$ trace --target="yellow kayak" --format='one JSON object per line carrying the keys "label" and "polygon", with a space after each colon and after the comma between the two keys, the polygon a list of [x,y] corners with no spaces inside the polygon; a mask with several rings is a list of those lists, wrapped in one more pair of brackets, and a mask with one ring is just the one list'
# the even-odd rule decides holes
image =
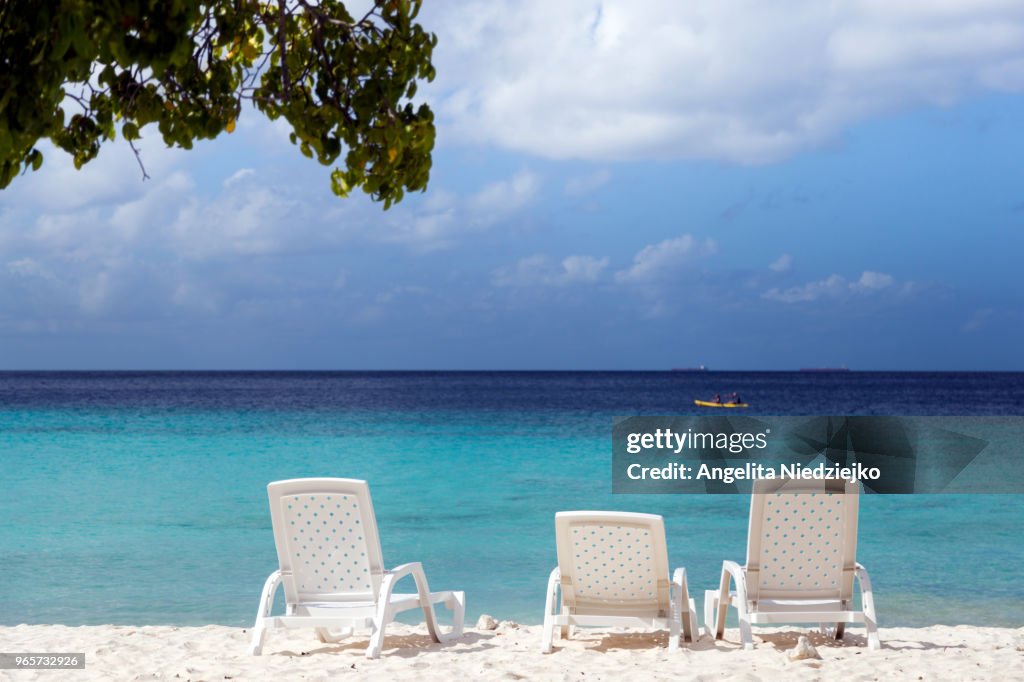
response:
{"label": "yellow kayak", "polygon": [[750,406],[746,403],[742,403],[724,402],[726,403],[697,400],[695,400],[695,405],[705,407],[730,408],[745,408]]}

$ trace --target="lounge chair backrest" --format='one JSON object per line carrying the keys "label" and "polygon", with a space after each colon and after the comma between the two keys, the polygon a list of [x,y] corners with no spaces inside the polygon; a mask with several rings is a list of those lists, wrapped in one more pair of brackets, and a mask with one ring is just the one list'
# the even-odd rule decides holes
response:
{"label": "lounge chair backrest", "polygon": [[859,486],[858,482],[782,479],[755,480],[752,494],[747,555],[747,596],[752,603],[762,599],[836,599],[847,601],[852,599],[857,536]]}
{"label": "lounge chair backrest", "polygon": [[279,481],[268,485],[272,522],[280,569],[287,603],[375,601],[383,578],[384,566],[374,511],[367,483],[361,480],[333,478],[310,478]]}
{"label": "lounge chair backrest", "polygon": [[668,559],[663,519],[658,515],[622,512],[576,511],[556,513],[556,544],[564,604],[571,613],[645,612],[666,615],[670,605]]}

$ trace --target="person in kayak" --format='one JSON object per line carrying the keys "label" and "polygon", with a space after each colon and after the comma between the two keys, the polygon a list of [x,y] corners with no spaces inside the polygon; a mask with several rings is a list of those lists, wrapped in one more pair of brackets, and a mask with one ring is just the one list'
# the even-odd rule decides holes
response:
{"label": "person in kayak", "polygon": [[712,402],[719,404],[723,403],[722,402],[720,394],[715,394],[714,398],[713,396]]}
{"label": "person in kayak", "polygon": [[740,404],[743,402],[742,401],[738,393],[734,392],[733,392],[730,397],[730,402],[734,404]]}

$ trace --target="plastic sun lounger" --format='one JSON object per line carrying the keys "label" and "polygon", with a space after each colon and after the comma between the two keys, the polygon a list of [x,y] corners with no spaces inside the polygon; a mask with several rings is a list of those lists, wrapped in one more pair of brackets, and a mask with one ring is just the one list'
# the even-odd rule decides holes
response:
{"label": "plastic sun lounger", "polygon": [[[880,649],[872,588],[867,570],[855,560],[859,501],[859,482],[776,479],[754,481],[751,504],[746,566],[725,560],[719,589],[705,592],[705,631],[717,639],[723,638],[727,610],[730,606],[737,609],[742,643],[745,649],[753,649],[751,624],[817,622],[826,634],[834,623],[834,638],[842,639],[846,623],[865,623],[869,649]],[[862,600],[862,610],[854,610],[853,593],[854,577],[859,584]],[[730,579],[735,583],[735,591],[729,591]]]}
{"label": "plastic sun lounger", "polygon": [[[365,655],[371,659],[379,657],[387,624],[401,611],[422,608],[429,633],[436,643],[462,635],[465,602],[464,593],[454,591],[430,592],[421,563],[407,563],[385,571],[374,511],[367,483],[361,480],[332,478],[280,480],[267,486],[279,566],[267,579],[261,595],[250,650],[254,656],[261,653],[267,631],[275,628],[312,627],[322,642],[336,642],[350,635],[358,628],[371,628],[371,636]],[[442,602],[453,612],[453,625],[449,633],[442,635],[433,606]],[[284,586],[286,614],[271,616],[275,592],[280,584]],[[407,576],[413,576],[417,591],[415,595],[394,593],[395,583]],[[342,628],[339,633],[331,633],[330,628]]]}
{"label": "plastic sun lounger", "polygon": [[[555,519],[558,566],[551,572],[548,585],[543,629],[542,652],[551,653],[555,629],[560,626],[562,637],[568,639],[571,626],[618,626],[669,629],[669,651],[678,650],[681,624],[686,641],[692,641],[697,632],[694,601],[689,598],[685,570],[677,567],[670,582],[668,558],[663,518],[657,515],[625,512],[576,511],[556,513]],[[556,611],[559,590],[562,596]]]}

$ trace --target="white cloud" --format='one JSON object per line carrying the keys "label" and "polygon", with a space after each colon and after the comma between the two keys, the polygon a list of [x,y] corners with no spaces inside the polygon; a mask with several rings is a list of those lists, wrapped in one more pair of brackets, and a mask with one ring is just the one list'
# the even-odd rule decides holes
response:
{"label": "white cloud", "polygon": [[789,254],[783,254],[769,265],[769,269],[775,272],[780,273],[788,271],[792,267],[793,261],[793,257]]}
{"label": "white cloud", "polygon": [[[419,251],[453,245],[468,234],[515,222],[533,204],[541,188],[540,177],[524,169],[459,195],[437,189],[385,212],[360,193],[344,202],[328,194],[325,184],[315,186],[277,170],[237,163],[222,172],[205,166],[192,174],[166,166],[145,184],[135,176],[129,188],[107,193],[101,180],[105,166],[90,166],[72,177],[62,175],[60,165],[47,166],[35,177],[23,178],[0,212],[0,288],[9,294],[0,301],[0,318],[23,321],[22,329],[45,329],[51,324],[94,327],[122,321],[138,322],[192,315],[240,318],[255,309],[265,318],[274,305],[285,311],[294,303],[280,292],[305,284],[292,298],[306,300],[334,297],[343,289],[346,301],[358,300],[359,288],[350,286],[347,264],[354,244],[358,253],[372,253],[383,242],[397,242]],[[564,283],[593,281],[608,261],[572,255],[559,267],[558,279]],[[365,303],[384,311],[388,305],[417,306],[425,292],[409,287],[391,290]],[[76,187],[75,196],[47,203],[57,178]],[[131,174],[139,169],[127,164],[119,172]]]}
{"label": "white cloud", "polygon": [[763,293],[761,298],[787,303],[810,302],[822,299],[841,299],[854,295],[875,293],[893,288],[895,281],[891,275],[872,271],[864,271],[857,280],[851,281],[837,274],[833,274],[824,279],[785,289],[773,288]]}
{"label": "white cloud", "polygon": [[496,269],[492,276],[492,282],[495,286],[504,287],[520,287],[541,285],[549,283],[556,274],[546,255],[536,254],[521,259],[513,266],[506,266]]}
{"label": "white cloud", "polygon": [[301,217],[305,211],[301,202],[263,187],[241,187],[236,191],[229,191],[208,203],[193,197],[182,205],[168,231],[177,251],[188,258],[199,259],[224,256],[247,256],[279,253],[286,249],[290,230],[299,230],[305,225]]}
{"label": "white cloud", "polygon": [[172,170],[185,152],[168,149],[155,133],[152,140],[140,142],[141,158],[151,179],[145,182],[138,161],[129,147],[121,141],[108,142],[102,147],[98,156],[77,171],[71,157],[45,140],[39,145],[44,155],[44,163],[40,170],[17,179],[5,193],[16,203],[52,212],[77,210],[98,204],[121,201],[145,193],[153,182],[158,181]]}
{"label": "white cloud", "polygon": [[223,186],[226,188],[242,181],[246,178],[254,176],[256,173],[255,169],[249,168],[242,168],[234,173],[224,181]]}
{"label": "white cloud", "polygon": [[100,312],[111,297],[113,285],[111,279],[110,272],[104,271],[84,277],[79,286],[79,303],[83,312],[93,314]]}
{"label": "white cloud", "polygon": [[420,252],[426,252],[449,248],[455,244],[455,237],[460,230],[466,229],[466,225],[457,218],[463,208],[457,196],[443,189],[431,190],[421,205],[415,207],[409,206],[412,202],[406,201],[392,209],[386,216],[382,224],[376,227],[372,234],[374,238],[385,243],[400,244]]}
{"label": "white cloud", "polygon": [[7,269],[10,274],[20,277],[29,278],[36,277],[46,279],[52,279],[53,275],[37,261],[30,257],[24,257],[7,263]]}
{"label": "white cloud", "polygon": [[570,197],[580,197],[589,194],[603,186],[611,180],[612,174],[608,169],[600,169],[588,175],[571,177],[567,181],[564,188],[564,193]]}
{"label": "white cloud", "polygon": [[208,314],[215,314],[221,312],[221,292],[215,287],[211,287],[196,279],[179,282],[173,290],[171,301],[177,306],[191,311]]}
{"label": "white cloud", "polygon": [[369,201],[362,196],[343,201],[328,195],[323,187],[312,188],[281,178],[267,179],[246,174],[243,179],[228,183],[219,193],[205,197],[202,192],[180,189],[177,198],[162,199],[147,197],[153,203],[149,222],[160,233],[158,239],[181,258],[196,261],[224,258],[276,257],[302,253],[321,253],[338,248],[369,223],[359,212]]}
{"label": "white cloud", "polygon": [[[64,211],[66,204],[33,207],[34,199],[18,193],[15,205],[0,213],[0,285],[10,295],[0,298],[0,315],[47,327],[53,320],[62,325],[85,321],[89,325],[129,319],[138,321],[187,312],[206,314],[228,312],[244,297],[266,298],[269,288],[264,280],[287,265],[290,255],[301,253],[331,253],[346,233],[335,217],[336,208],[312,203],[309,192],[293,183],[259,182],[245,174],[226,186],[199,187],[189,174],[172,170],[118,199],[104,195]],[[254,256],[277,261],[248,266]],[[95,174],[92,168],[82,171],[83,179]]]}
{"label": "white cloud", "polygon": [[852,287],[854,291],[876,291],[890,287],[894,282],[894,278],[888,274],[871,271],[864,271],[859,279]]}
{"label": "white cloud", "polygon": [[520,171],[508,180],[502,180],[488,184],[471,197],[468,203],[479,215],[483,219],[487,219],[510,213],[520,209],[529,204],[535,197],[539,188],[539,180],[536,175],[528,171]]}
{"label": "white cloud", "polygon": [[114,208],[109,224],[119,232],[123,238],[130,240],[145,232],[152,237],[154,222],[159,229],[159,222],[174,214],[194,195],[195,184],[188,174],[178,171],[148,187],[148,191],[136,199],[118,205]]}
{"label": "white cloud", "polygon": [[679,268],[695,258],[710,255],[717,251],[717,243],[711,238],[700,240],[688,234],[676,238],[665,240],[655,245],[647,245],[634,256],[633,263],[628,269],[616,272],[615,277],[617,281],[625,283],[647,282],[659,279],[672,274]]}
{"label": "white cloud", "polygon": [[994,312],[992,308],[982,308],[975,311],[967,321],[962,325],[961,330],[966,333],[976,332],[987,325]]}
{"label": "white cloud", "polygon": [[380,305],[391,304],[395,302],[399,297],[406,296],[423,296],[429,294],[429,290],[422,286],[410,285],[403,285],[399,286],[394,286],[387,290],[379,293],[375,296],[375,302]]}
{"label": "white cloud", "polygon": [[520,288],[546,286],[562,286],[580,283],[592,283],[598,281],[610,259],[583,255],[572,255],[563,259],[560,264],[553,263],[546,255],[536,254],[520,259],[515,265],[497,268],[492,275],[492,284],[499,287],[515,287]]}
{"label": "white cloud", "polygon": [[598,259],[591,256],[573,255],[562,260],[563,279],[566,283],[575,282],[595,282],[607,266],[609,261],[607,257]]}
{"label": "white cloud", "polygon": [[534,203],[540,188],[540,178],[535,174],[524,169],[508,178],[488,183],[475,192],[462,197],[442,189],[432,190],[426,199],[418,206],[411,202],[405,202],[388,213],[383,225],[374,227],[373,237],[382,242],[400,244],[422,253],[451,248],[457,244],[460,236],[485,230],[501,222],[512,219]]}
{"label": "white cloud", "polygon": [[71,253],[88,254],[98,242],[107,241],[101,236],[94,236],[96,226],[102,220],[100,212],[94,208],[72,213],[39,214],[33,227],[23,236],[30,246],[50,253],[57,252],[67,254]]}
{"label": "white cloud", "polygon": [[1010,0],[925,0],[762,3],[749,0],[699,0],[683,3],[672,0],[566,0],[554,4],[540,0],[470,0],[426,5],[422,20],[440,35],[435,55],[439,80],[428,88],[445,138],[479,141],[548,158],[607,160],[662,158],[708,158],[748,164],[772,162],[835,137],[850,125],[869,117],[920,105],[945,105],[970,94],[989,90],[1018,91],[1024,89],[1024,4]]}

